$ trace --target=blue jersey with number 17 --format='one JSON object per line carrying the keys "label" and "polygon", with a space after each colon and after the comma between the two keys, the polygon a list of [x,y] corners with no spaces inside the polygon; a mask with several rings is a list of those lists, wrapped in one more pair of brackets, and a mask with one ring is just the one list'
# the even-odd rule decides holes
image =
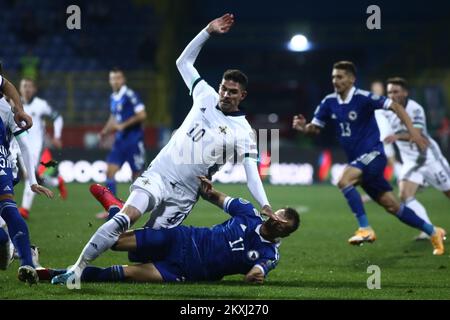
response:
{"label": "blue jersey with number 17", "polygon": [[233,217],[223,223],[210,228],[191,228],[192,233],[191,238],[196,247],[199,260],[201,261],[200,266],[196,263],[188,263],[188,268],[195,268],[195,270],[191,270],[190,274],[203,273],[200,278],[206,280],[217,280],[226,275],[235,274],[246,274],[254,267],[258,267],[263,271],[265,275],[277,265],[279,258],[278,248],[281,242],[271,242],[265,239],[261,236],[260,231],[263,221],[258,211],[248,201],[241,199],[227,197],[224,204],[224,211]]}
{"label": "blue jersey with number 17", "polygon": [[353,87],[344,102],[337,93],[327,95],[316,109],[312,123],[317,126],[323,127],[331,120],[335,125],[336,134],[342,147],[343,147],[350,163],[362,155],[374,151],[378,151],[384,155],[383,145],[380,139],[380,135],[374,112],[377,109],[388,109],[393,101],[383,96],[379,96],[363,90]]}

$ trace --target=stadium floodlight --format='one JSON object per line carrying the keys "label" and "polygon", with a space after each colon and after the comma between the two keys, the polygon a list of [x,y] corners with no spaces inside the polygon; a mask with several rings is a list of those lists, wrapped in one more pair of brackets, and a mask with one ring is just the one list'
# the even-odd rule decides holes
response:
{"label": "stadium floodlight", "polygon": [[307,38],[307,37],[302,34],[295,34],[291,39],[287,46],[290,51],[299,52],[301,52],[306,51],[310,49],[311,45]]}

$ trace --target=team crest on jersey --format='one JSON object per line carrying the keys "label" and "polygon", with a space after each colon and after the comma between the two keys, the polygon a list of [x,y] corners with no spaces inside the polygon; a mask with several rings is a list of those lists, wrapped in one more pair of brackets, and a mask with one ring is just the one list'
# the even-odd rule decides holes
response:
{"label": "team crest on jersey", "polygon": [[244,199],[240,198],[239,198],[239,202],[243,204],[247,204],[250,202]]}
{"label": "team crest on jersey", "polygon": [[337,119],[336,113],[335,115],[334,112],[331,116],[331,119]]}
{"label": "team crest on jersey", "polygon": [[257,260],[259,258],[259,254],[258,251],[254,250],[250,250],[252,251],[248,251],[247,254],[248,258],[253,261]]}
{"label": "team crest on jersey", "polygon": [[349,119],[353,121],[357,119],[358,116],[356,112],[354,111],[350,111],[348,115]]}

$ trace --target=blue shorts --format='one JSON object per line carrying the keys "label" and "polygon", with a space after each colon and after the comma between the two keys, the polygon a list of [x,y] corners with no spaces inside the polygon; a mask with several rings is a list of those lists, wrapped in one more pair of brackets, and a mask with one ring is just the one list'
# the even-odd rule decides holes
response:
{"label": "blue shorts", "polygon": [[177,226],[176,228],[156,230],[149,228],[138,229],[134,231],[137,246],[136,251],[129,252],[129,258],[131,262],[147,263],[152,262],[159,272],[165,282],[185,281],[187,277],[184,270],[186,251],[186,246],[189,242],[190,238],[183,228]]}
{"label": "blue shorts", "polygon": [[384,178],[384,171],[387,164],[387,159],[384,153],[377,151],[372,151],[361,156],[357,158],[357,159],[350,163],[350,165],[359,169],[363,171],[361,186],[365,191],[372,199],[377,200],[381,194],[392,191],[393,189],[389,182]]}
{"label": "blue shorts", "polygon": [[9,194],[14,194],[13,183],[13,178],[12,169],[10,168],[3,168],[5,169],[0,169],[0,195]]}
{"label": "blue shorts", "polygon": [[112,149],[107,158],[107,163],[115,164],[120,167],[126,162],[128,162],[133,172],[134,173],[142,171],[144,169],[145,161],[145,151],[144,144],[143,140],[133,141],[129,141],[118,139],[116,139]]}

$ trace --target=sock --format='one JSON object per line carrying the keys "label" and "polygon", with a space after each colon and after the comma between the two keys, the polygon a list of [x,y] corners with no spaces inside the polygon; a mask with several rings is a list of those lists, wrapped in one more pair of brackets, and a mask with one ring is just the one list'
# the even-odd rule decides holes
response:
{"label": "sock", "polygon": [[75,265],[70,268],[70,271],[75,271],[80,274],[87,267],[88,263],[94,260],[101,254],[112,247],[117,241],[120,235],[130,228],[130,218],[125,214],[121,212],[112,217],[113,218],[102,225],[99,228],[86,245]]}
{"label": "sock", "polygon": [[402,203],[400,209],[397,213],[397,218],[398,216],[399,220],[410,226],[418,229],[423,231],[429,235],[431,235],[430,236],[434,234],[434,226],[431,224],[426,222],[417,215],[416,215],[414,211],[409,208]]}
{"label": "sock", "polygon": [[29,211],[31,209],[34,197],[35,197],[35,193],[31,190],[31,188],[27,182],[25,185],[25,186],[22,199],[22,207]]}
{"label": "sock", "polygon": [[112,195],[116,195],[116,182],[114,178],[110,179],[112,178],[107,178],[106,183],[106,187],[114,194]]}
{"label": "sock", "polygon": [[11,200],[2,200],[0,203],[0,214],[5,221],[7,225],[10,238],[18,252],[21,262],[21,266],[25,265],[34,266],[32,260],[31,250],[30,246],[29,233],[27,226],[25,222],[19,213],[15,202]]}
{"label": "sock", "polygon": [[108,220],[109,220],[115,216],[116,214],[120,212],[120,208],[117,206],[111,206],[108,211]]}
{"label": "sock", "polygon": [[426,210],[423,206],[416,198],[412,197],[410,198],[409,198],[405,201],[405,205],[414,211],[418,217],[419,216],[422,219],[429,224],[432,224],[430,220]]}
{"label": "sock", "polygon": [[125,280],[124,268],[120,265],[115,265],[108,268],[100,268],[91,266],[87,266],[84,270],[81,277],[81,281],[92,282],[119,282]]}
{"label": "sock", "polygon": [[346,187],[341,190],[347,200],[348,203],[358,222],[360,228],[364,228],[369,227],[369,223],[364,209],[361,197],[357,190],[356,190],[354,186],[351,185]]}
{"label": "sock", "polygon": [[2,228],[0,228],[0,245],[5,244],[8,242],[9,238],[9,237],[6,231]]}

